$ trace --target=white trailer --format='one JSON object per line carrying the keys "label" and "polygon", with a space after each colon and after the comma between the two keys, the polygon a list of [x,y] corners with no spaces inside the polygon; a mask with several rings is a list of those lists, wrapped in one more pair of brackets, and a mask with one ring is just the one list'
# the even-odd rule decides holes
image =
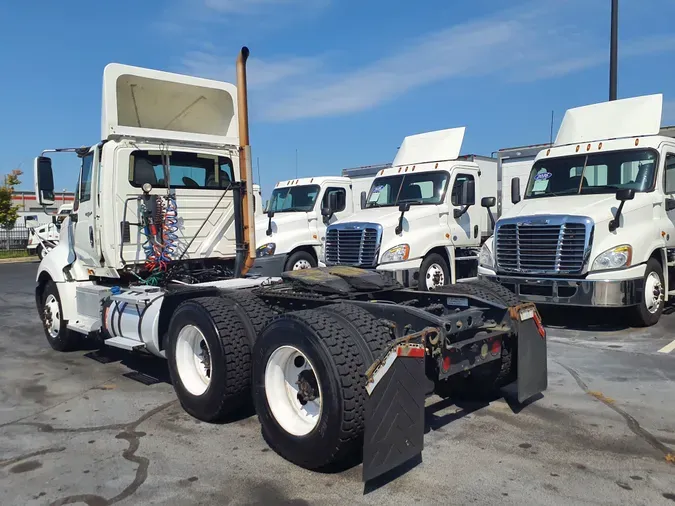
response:
{"label": "white trailer", "polygon": [[[353,169],[345,169],[342,176],[319,176],[281,181],[276,184],[266,208],[266,216],[261,216],[256,219],[256,235],[258,239],[257,258],[252,272],[257,274],[278,276],[284,271],[312,268],[321,265],[326,227],[330,224],[350,216],[360,209],[363,190],[369,188],[374,176],[383,166],[372,166]],[[330,201],[334,201],[334,207],[330,207]]]}
{"label": "white trailer", "polygon": [[675,128],[661,128],[663,95],[650,95],[574,108],[567,111],[553,145],[538,152],[528,175],[522,201],[518,176],[512,180],[511,199],[516,204],[499,218],[494,237],[484,244],[480,257],[479,277],[502,283],[523,300],[558,305],[629,308],[635,325],[644,326],[657,323],[665,303],[673,293],[671,277],[675,259]]}
{"label": "white trailer", "polygon": [[496,158],[471,155],[459,156],[466,128],[462,127],[425,133],[406,137],[390,168],[380,169],[370,189],[363,209],[349,217],[329,226],[326,234],[325,263],[329,265],[342,264],[371,268],[392,273],[405,285],[425,290],[431,290],[475,275],[478,257],[478,248],[492,232],[492,221],[489,208],[495,206],[498,187]]}

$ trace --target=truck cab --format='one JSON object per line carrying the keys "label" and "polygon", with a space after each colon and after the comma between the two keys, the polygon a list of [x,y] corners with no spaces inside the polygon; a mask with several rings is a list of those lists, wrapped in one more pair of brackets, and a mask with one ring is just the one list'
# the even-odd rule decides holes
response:
{"label": "truck cab", "polygon": [[258,239],[257,258],[252,272],[278,276],[281,272],[316,267],[320,264],[324,254],[323,248],[327,226],[352,215],[360,209],[367,190],[375,175],[384,166],[371,166],[343,170],[343,176],[310,177],[278,182],[273,191],[264,216],[256,217],[256,235]]}
{"label": "truck cab", "polygon": [[329,265],[344,264],[392,272],[405,285],[418,287],[423,290],[431,290],[474,274],[478,250],[483,240],[491,234],[490,213],[479,204],[494,206],[497,192],[497,166],[495,158],[459,155],[466,128],[462,127],[414,135],[405,138],[391,167],[379,171],[368,192],[363,209],[349,217],[329,226],[326,233],[325,262]]}
{"label": "truck cab", "polygon": [[[233,84],[111,63],[104,69],[101,142],[89,147],[46,150],[35,161],[36,193],[41,205],[50,206],[54,201],[51,153],[75,153],[81,161],[73,210],[62,228],[59,244],[42,260],[38,270],[36,297],[41,302],[48,288],[57,291],[61,307],[60,314],[70,330],[86,334],[97,329],[100,321],[81,307],[85,292],[108,290],[110,284],[151,286],[170,278],[175,282],[192,283],[200,281],[199,272],[220,278],[237,277],[237,256],[242,238],[236,223],[254,222],[253,199],[248,198],[245,212],[239,204],[243,194],[254,195],[251,179],[242,182],[240,167],[240,141],[236,88]],[[143,344],[157,351],[157,342]]]}
{"label": "truck cab", "polygon": [[521,200],[519,180],[512,181],[512,201],[516,204],[498,220],[493,238],[486,242],[480,256],[479,276],[499,282],[513,291],[522,299],[542,303],[578,306],[629,307],[636,326],[652,325],[658,321],[671,291],[669,276],[674,264],[675,232],[675,134],[673,129],[661,129],[662,95],[651,95],[591,105],[568,110],[553,145],[540,151],[532,165]]}

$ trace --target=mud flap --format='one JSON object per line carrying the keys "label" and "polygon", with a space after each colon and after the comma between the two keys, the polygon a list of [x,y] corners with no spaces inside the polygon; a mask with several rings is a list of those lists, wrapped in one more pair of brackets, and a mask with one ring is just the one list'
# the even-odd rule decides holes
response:
{"label": "mud flap", "polygon": [[547,353],[546,334],[536,309],[530,313],[530,309],[520,309],[520,320],[517,325],[518,330],[517,363],[517,398],[520,403],[547,389]]}
{"label": "mud flap", "polygon": [[426,394],[429,390],[429,381],[425,374],[424,348],[419,348],[414,345],[406,345],[392,349],[371,377],[367,385],[368,397],[366,409],[366,419],[363,454],[363,482],[369,481],[420,455],[423,449],[424,429],[424,408]]}

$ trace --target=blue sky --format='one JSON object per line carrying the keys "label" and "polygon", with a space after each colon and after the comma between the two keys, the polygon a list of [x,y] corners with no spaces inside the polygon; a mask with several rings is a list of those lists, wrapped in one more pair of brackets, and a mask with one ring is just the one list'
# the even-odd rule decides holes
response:
{"label": "blue sky", "polygon": [[[551,111],[555,110],[555,130],[566,108],[606,100],[608,91],[609,0],[479,0],[467,1],[429,0],[411,3],[398,0],[126,0],[92,3],[79,0],[0,3],[0,140],[0,174],[19,166],[25,171],[23,188],[32,188],[32,159],[44,148],[93,144],[99,140],[102,67],[112,61],[233,81],[235,56],[243,44],[252,49],[249,70],[252,151],[259,160],[265,196],[277,180],[295,177],[295,151],[298,149],[298,176],[337,174],[342,168],[391,161],[404,135],[454,126],[467,126],[463,152],[488,154],[501,148],[548,141]],[[675,3],[671,0],[621,0],[619,97],[661,92],[665,95],[664,123],[675,124],[675,29]],[[56,188],[74,188],[77,176],[75,159],[57,164]]]}

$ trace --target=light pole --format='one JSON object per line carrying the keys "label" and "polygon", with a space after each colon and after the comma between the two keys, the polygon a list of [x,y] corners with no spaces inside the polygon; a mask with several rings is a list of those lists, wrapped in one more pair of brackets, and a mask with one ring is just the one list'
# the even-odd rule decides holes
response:
{"label": "light pole", "polygon": [[612,101],[617,99],[617,78],[618,56],[618,0],[612,0],[611,5],[611,31],[610,54],[610,72],[609,95],[609,100]]}

